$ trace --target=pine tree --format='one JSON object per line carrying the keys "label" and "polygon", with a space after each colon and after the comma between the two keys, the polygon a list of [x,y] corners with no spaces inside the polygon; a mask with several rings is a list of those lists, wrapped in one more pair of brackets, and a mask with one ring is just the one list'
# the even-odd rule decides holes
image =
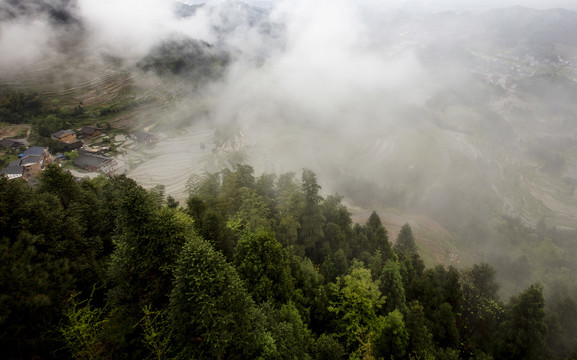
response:
{"label": "pine tree", "polygon": [[394,249],[397,254],[400,257],[404,256],[408,257],[409,254],[417,253],[417,248],[414,236],[411,227],[407,222],[401,229],[397,237]]}
{"label": "pine tree", "polygon": [[109,291],[107,295],[108,305],[111,311],[111,320],[107,327],[109,340],[115,344],[123,353],[135,356],[142,350],[140,329],[135,326],[143,316],[142,309],[146,306],[150,306],[154,309],[160,309],[168,305],[168,296],[172,287],[172,271],[181,248],[185,242],[193,233],[193,222],[187,215],[177,210],[159,206],[148,192],[130,179],[120,177],[121,187],[118,198],[118,224],[114,238],[115,248],[111,258],[109,271]]}
{"label": "pine tree", "polygon": [[499,348],[499,358],[504,359],[520,359],[535,360],[545,358],[545,342],[548,330],[545,321],[544,300],[542,295],[543,287],[539,284],[533,284],[518,296],[512,298],[505,314],[505,321],[500,325]]}
{"label": "pine tree", "polygon": [[402,313],[397,309],[394,310],[386,315],[382,327],[375,337],[375,350],[377,358],[390,359],[402,359],[406,358],[407,349],[409,344],[409,335],[405,328],[405,325]]}
{"label": "pine tree", "polygon": [[228,263],[220,252],[214,250],[208,242],[196,235],[186,243],[179,258],[175,272],[174,288],[170,297],[169,317],[173,330],[176,351],[181,358],[208,359],[237,359],[256,358],[265,354],[274,341],[264,330],[262,316],[257,310],[235,269]]}
{"label": "pine tree", "polygon": [[381,220],[377,213],[374,210],[367,221],[366,225],[367,235],[367,239],[372,249],[380,251],[384,262],[393,257],[393,252],[392,247],[389,241],[387,231],[382,224]]}
{"label": "pine tree", "polygon": [[320,186],[318,185],[316,175],[310,169],[304,169],[302,175],[302,185],[304,196],[304,207],[300,218],[299,243],[303,246],[307,256],[311,257],[314,261],[319,261],[316,257],[317,253],[316,247],[318,242],[322,241],[324,237],[323,227],[324,219],[320,205],[322,198],[319,194]]}
{"label": "pine tree", "polygon": [[388,314],[397,308],[402,313],[406,313],[407,310],[405,294],[404,288],[400,272],[400,267],[397,261],[390,259],[385,262],[382,272],[382,275],[380,279],[380,287],[381,291],[386,298],[386,302],[384,308],[384,314]]}
{"label": "pine tree", "polygon": [[366,335],[372,336],[379,327],[384,317],[378,315],[385,301],[379,289],[379,282],[373,282],[370,270],[368,270],[358,263],[352,270],[350,275],[347,275],[337,278],[336,283],[329,285],[331,291],[334,299],[331,303],[329,310],[335,314],[337,326],[340,331],[340,336],[344,339],[349,351],[353,351],[360,347],[359,339],[365,339]]}
{"label": "pine tree", "polygon": [[239,240],[234,257],[236,268],[240,276],[244,280],[250,294],[257,303],[269,301],[276,305],[284,304],[294,297],[294,287],[286,252],[270,232],[261,231],[255,234],[246,234]]}
{"label": "pine tree", "polygon": [[495,271],[490,265],[483,263],[464,270],[461,276],[461,283],[463,299],[460,315],[457,320],[459,331],[464,352],[474,355],[481,352],[488,353],[492,350],[492,345],[493,337],[497,329],[498,323],[503,311],[497,294],[499,287],[495,277]]}

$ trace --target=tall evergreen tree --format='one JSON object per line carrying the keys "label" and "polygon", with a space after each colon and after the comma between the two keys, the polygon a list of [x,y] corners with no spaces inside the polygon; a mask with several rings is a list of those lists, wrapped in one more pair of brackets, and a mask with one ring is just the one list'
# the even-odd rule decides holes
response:
{"label": "tall evergreen tree", "polygon": [[64,304],[72,292],[89,292],[94,284],[101,285],[102,277],[101,268],[104,262],[102,241],[95,227],[100,202],[96,199],[92,188],[81,186],[57,166],[49,166],[40,180],[39,187],[33,188],[21,180],[10,180],[0,175],[0,344],[6,351],[4,355],[9,358],[52,358],[61,339],[57,327],[63,316]]}
{"label": "tall evergreen tree", "polygon": [[302,188],[296,183],[294,173],[287,173],[279,176],[277,184],[278,201],[277,208],[278,218],[275,232],[280,243],[287,248],[295,248],[298,240],[298,235],[301,225],[299,221],[304,205],[304,198]]}
{"label": "tall evergreen tree", "polygon": [[221,253],[214,250],[208,242],[196,235],[185,244],[175,270],[174,288],[170,296],[169,318],[172,325],[176,351],[180,357],[198,359],[244,359],[270,355],[274,340],[264,330],[263,317],[258,311],[235,270],[225,259]]}
{"label": "tall evergreen tree", "polygon": [[347,243],[352,233],[352,222],[349,211],[342,203],[342,196],[338,195],[329,195],[322,203],[322,213],[325,219],[325,223],[323,228],[324,238],[323,246],[321,246],[321,252],[320,256],[323,257],[329,253],[333,253],[342,248],[347,248]]}
{"label": "tall evergreen tree", "polygon": [[130,179],[121,177],[116,180],[122,183],[118,201],[118,224],[114,240],[116,246],[111,259],[109,270],[109,281],[108,304],[111,310],[112,318],[108,325],[110,341],[126,354],[132,353],[134,357],[142,350],[139,330],[135,326],[143,316],[142,308],[148,305],[155,309],[162,308],[168,304],[168,295],[172,286],[172,272],[179,252],[186,239],[193,234],[193,222],[187,215],[174,209],[160,208],[149,193]]}
{"label": "tall evergreen tree", "polygon": [[334,334],[330,334],[328,335],[323,333],[319,336],[314,345],[314,360],[343,360],[345,357],[345,350],[341,343],[335,338]]}
{"label": "tall evergreen tree", "polygon": [[329,311],[333,312],[336,316],[336,323],[339,330],[339,335],[344,339],[349,351],[356,351],[360,346],[359,339],[365,339],[366,335],[374,335],[381,325],[384,317],[378,315],[385,301],[379,289],[379,282],[373,282],[370,271],[359,264],[352,268],[351,274],[337,278],[336,283],[330,285],[333,298]]}
{"label": "tall evergreen tree", "polygon": [[247,288],[254,300],[258,303],[269,301],[276,305],[281,305],[292,299],[294,295],[294,286],[287,254],[271,232],[261,231],[255,234],[247,233],[239,240],[234,257],[234,262],[237,270],[240,276],[245,282]]}
{"label": "tall evergreen tree", "polygon": [[498,297],[498,291],[499,287],[495,277],[495,270],[489,265],[485,263],[477,264],[464,270],[461,276],[461,283],[463,298],[463,304],[457,323],[463,347],[463,353],[472,356],[476,356],[481,353],[488,353],[492,351],[492,345],[493,337],[497,329],[503,310]]}
{"label": "tall evergreen tree", "polygon": [[393,252],[392,247],[389,241],[387,231],[382,224],[381,220],[377,213],[374,210],[365,224],[367,232],[367,238],[368,242],[372,249],[380,251],[380,252],[384,262],[393,257]]}
{"label": "tall evergreen tree", "polygon": [[402,313],[406,313],[407,309],[406,304],[405,292],[400,272],[400,267],[397,261],[390,259],[385,263],[380,280],[380,290],[386,298],[386,302],[384,306],[384,315],[397,309]]}
{"label": "tall evergreen tree", "polygon": [[407,349],[409,344],[409,335],[405,328],[405,325],[402,314],[397,308],[395,310],[387,314],[384,320],[383,325],[375,337],[375,351],[377,358],[388,359],[402,359],[406,358]]}
{"label": "tall evergreen tree", "polygon": [[417,248],[415,239],[411,227],[407,222],[401,229],[397,237],[396,242],[394,248],[395,252],[401,257],[405,255],[408,257],[408,254],[412,254],[417,252]]}
{"label": "tall evergreen tree", "polygon": [[434,359],[434,349],[432,340],[432,336],[428,327],[427,326],[423,307],[419,303],[418,301],[412,301],[408,306],[408,311],[405,322],[405,326],[409,336],[408,352],[415,358],[422,359]]}
{"label": "tall evergreen tree", "polygon": [[560,299],[555,301],[549,306],[549,310],[547,314],[546,322],[548,327],[548,337],[547,341],[550,352],[555,356],[559,358],[569,358],[572,353],[577,353],[577,339],[574,334],[577,334],[577,301],[573,298],[568,296],[564,296]]}
{"label": "tall evergreen tree", "polygon": [[319,194],[320,186],[318,185],[316,175],[310,169],[304,169],[302,175],[302,187],[304,195],[304,204],[303,211],[300,218],[299,241],[303,247],[307,256],[311,257],[314,261],[318,261],[316,247],[318,242],[322,241],[324,237],[323,227],[324,219],[320,205],[323,199]]}
{"label": "tall evergreen tree", "polygon": [[498,345],[498,354],[500,359],[521,359],[536,360],[545,358],[545,342],[548,330],[545,321],[544,300],[542,294],[543,287],[538,284],[533,284],[526,290],[517,297],[512,298],[505,314],[505,320],[500,326]]}
{"label": "tall evergreen tree", "polygon": [[260,306],[265,315],[265,327],[274,340],[274,351],[267,359],[284,359],[289,360],[296,359],[311,360],[310,354],[313,343],[313,338],[311,332],[303,321],[297,309],[291,301],[277,308],[272,307],[268,302]]}

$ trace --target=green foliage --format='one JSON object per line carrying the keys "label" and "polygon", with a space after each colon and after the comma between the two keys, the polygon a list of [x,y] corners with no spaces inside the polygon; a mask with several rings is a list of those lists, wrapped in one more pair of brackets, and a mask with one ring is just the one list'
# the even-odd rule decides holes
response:
{"label": "green foliage", "polygon": [[267,335],[264,330],[262,315],[258,312],[243,283],[233,267],[227,263],[223,255],[213,249],[207,241],[195,236],[185,244],[175,270],[174,288],[171,294],[169,317],[174,332],[175,348],[181,357],[190,358],[208,358],[212,359],[223,358],[235,359],[256,358],[266,352]]}
{"label": "green foliage", "polygon": [[327,282],[334,282],[338,276],[344,275],[348,269],[348,260],[343,250],[340,249],[334,253],[326,255],[324,260],[321,266],[321,272]]}
{"label": "green foliage", "polygon": [[328,319],[328,301],[322,277],[318,272],[310,259],[291,255],[289,259],[291,270],[291,274],[295,280],[294,302],[301,315],[305,321],[325,323]]}
{"label": "green foliage", "polygon": [[405,323],[405,327],[409,335],[408,352],[413,357],[419,359],[434,359],[434,346],[432,340],[432,336],[426,324],[424,309],[418,301],[413,301],[408,306],[408,311]]}
{"label": "green foliage", "polygon": [[240,276],[245,282],[247,288],[253,299],[258,303],[270,301],[274,304],[283,304],[290,300],[294,297],[294,287],[287,253],[276,240],[271,232],[260,231],[254,234],[246,234],[238,242],[234,258],[236,268]]}
{"label": "green foliage", "polygon": [[493,336],[498,326],[498,322],[503,312],[502,306],[498,300],[498,285],[495,279],[495,271],[490,265],[483,263],[464,270],[461,276],[461,282],[463,297],[463,304],[458,322],[459,331],[464,349],[464,352],[474,354],[480,351],[487,353],[491,351]]}
{"label": "green foliage", "polygon": [[7,356],[13,358],[45,357],[56,349],[55,344],[61,343],[62,339],[57,327],[64,316],[64,304],[73,292],[89,293],[95,284],[100,284],[104,275],[103,268],[106,255],[105,236],[98,224],[106,220],[97,215],[104,204],[97,198],[100,188],[89,183],[72,181],[69,176],[56,166],[48,166],[35,190],[22,181],[10,181],[0,176],[0,232],[1,236],[0,283],[0,336],[3,348],[9,349]]}
{"label": "green foliage", "polygon": [[449,303],[443,302],[436,311],[433,311],[429,318],[431,318],[431,329],[433,336],[433,338],[438,345],[443,348],[449,348],[458,347],[460,337],[457,325],[457,316]]}
{"label": "green foliage", "polygon": [[499,331],[498,348],[499,358],[504,359],[543,359],[545,356],[545,342],[548,330],[545,320],[544,301],[542,294],[542,286],[538,284],[533,284],[526,290],[517,297],[513,297],[505,313],[505,319],[500,326]]}
{"label": "green foliage", "polygon": [[69,261],[45,250],[48,245],[43,237],[25,232],[21,232],[15,240],[4,236],[0,242],[0,315],[0,343],[5,350],[4,356],[11,358],[31,358],[45,354],[57,348],[60,338],[55,336],[56,327],[62,316],[62,306],[66,301],[68,294],[73,288],[73,273],[71,273]]}
{"label": "green foliage", "polygon": [[352,234],[351,227],[351,216],[348,210],[342,203],[342,196],[336,195],[328,195],[321,205],[321,208],[325,223],[323,227],[324,238],[319,247],[319,256],[324,257],[337,251],[340,249],[345,249],[349,248],[348,241]]}
{"label": "green foliage", "polygon": [[1,169],[7,166],[13,161],[18,159],[18,154],[14,152],[10,151],[0,155],[0,169]]}
{"label": "green foliage", "polygon": [[[93,110],[99,116],[103,117],[123,112],[124,111],[129,110],[135,107],[139,104],[137,100],[126,100],[122,101],[119,101],[108,104]],[[75,108],[75,112],[79,112],[82,108]]]}
{"label": "green foliage", "polygon": [[409,224],[405,224],[401,229],[397,237],[396,242],[394,247],[395,251],[399,256],[403,255],[414,254],[417,250],[415,239],[411,228]]}
{"label": "green foliage", "polygon": [[400,272],[400,267],[397,261],[390,259],[385,263],[380,280],[380,289],[386,299],[386,302],[384,308],[384,313],[387,314],[397,309],[402,313],[406,313],[407,309],[406,304],[405,292]]}
{"label": "green foliage", "polygon": [[[388,235],[386,230],[382,224],[381,220],[377,213],[374,210],[367,221],[366,226],[367,240],[371,249],[375,249],[380,252],[383,258],[384,262],[393,257],[393,252],[392,247],[388,239]],[[400,232],[406,231],[403,226]],[[399,243],[399,240],[396,241]]]}
{"label": "green foliage", "polygon": [[108,282],[109,288],[107,300],[112,310],[109,339],[125,352],[135,354],[142,351],[140,337],[141,329],[133,326],[143,317],[142,311],[147,305],[160,309],[168,304],[172,283],[173,270],[181,248],[185,242],[193,233],[193,222],[187,215],[174,209],[162,207],[158,204],[158,197],[138,186],[133,181],[123,177],[116,178],[120,186],[117,198],[118,213],[114,239],[115,247],[108,270]]}
{"label": "green foliage", "polygon": [[409,342],[409,335],[405,328],[405,326],[402,313],[397,308],[393,311],[388,313],[385,317],[382,327],[375,338],[375,351],[377,358],[382,358],[403,359],[406,355]]}
{"label": "green foliage", "polygon": [[214,80],[221,75],[229,61],[229,55],[207,43],[198,40],[187,38],[165,41],[156,47],[144,58],[136,65],[145,71],[152,71],[161,75],[178,75],[178,77],[184,77],[195,82],[202,81]]}
{"label": "green foliage", "polygon": [[102,339],[102,329],[108,321],[105,317],[107,309],[105,308],[94,307],[90,302],[92,298],[80,301],[77,300],[78,294],[71,296],[68,302],[68,306],[65,310],[66,323],[59,328],[64,338],[65,344],[75,359],[106,359],[108,354],[108,350]]}
{"label": "green foliage", "polygon": [[270,212],[271,210],[270,205],[263,196],[259,195],[255,190],[245,187],[241,187],[239,193],[240,205],[235,217],[239,219],[248,230],[252,231],[256,231],[260,229],[272,229],[273,224]]}
{"label": "green foliage", "polygon": [[313,342],[313,338],[311,332],[303,321],[296,307],[291,302],[276,309],[266,303],[261,307],[264,311],[266,319],[266,329],[274,339],[275,351],[269,355],[269,359],[311,359],[310,353]]}
{"label": "green foliage", "polygon": [[[124,176],[77,181],[56,165],[47,166],[35,189],[22,181],[0,178],[0,343],[7,358],[80,358],[337,359],[411,358],[415,359],[502,358],[570,358],[576,349],[577,304],[567,291],[556,290],[545,310],[541,287],[533,286],[511,300],[504,313],[499,298],[494,268],[484,263],[462,270],[441,266],[426,270],[418,253],[410,227],[405,225],[393,250],[389,245],[386,230],[374,211],[365,225],[354,224],[339,195],[321,196],[315,174],[306,169],[300,182],[292,174],[255,176],[251,167],[243,165],[191,181],[191,193],[184,210],[159,187],[149,192]],[[550,232],[545,228],[543,242],[549,241]]]}
{"label": "green foliage", "polygon": [[38,115],[42,112],[44,104],[42,100],[37,92],[26,92],[15,90],[5,90],[0,93],[0,122],[5,122],[13,124],[27,122],[30,118]]}
{"label": "green foliage", "polygon": [[302,186],[304,197],[304,205],[300,220],[300,228],[298,234],[298,241],[305,251],[307,255],[313,259],[317,260],[317,243],[323,240],[324,236],[323,227],[324,218],[322,213],[322,209],[320,205],[323,199],[319,194],[320,187],[317,182],[316,176],[310,169],[304,169],[302,175]]}
{"label": "green foliage", "polygon": [[321,334],[316,341],[314,345],[314,352],[313,350],[315,360],[341,360],[345,358],[345,350],[343,346],[336,338],[333,333],[329,335],[325,334]]}
{"label": "green foliage", "polygon": [[550,351],[558,358],[568,358],[577,348],[577,340],[573,334],[577,334],[577,302],[572,298],[567,295],[551,304],[546,320],[548,330],[548,336],[547,340]]}
{"label": "green foliage", "polygon": [[278,223],[275,229],[280,243],[287,247],[295,247],[298,237],[298,232],[301,227],[299,220],[300,215],[304,206],[304,197],[301,190],[295,181],[293,173],[289,173],[280,176],[277,183],[278,200],[277,201]]}
{"label": "green foliage", "polygon": [[72,162],[76,159],[77,159],[79,155],[77,150],[69,152],[62,154],[71,162]]}
{"label": "green foliage", "polygon": [[165,310],[153,311],[150,305],[146,305],[142,310],[144,315],[140,322],[143,329],[143,343],[157,360],[169,359],[172,355],[172,329],[168,320],[167,315]]}
{"label": "green foliage", "polygon": [[361,266],[357,266],[352,269],[351,274],[336,278],[336,283],[328,285],[331,291],[332,297],[328,310],[334,313],[336,317],[335,321],[339,332],[339,336],[343,338],[347,347],[353,350],[359,347],[358,339],[361,338],[365,331],[372,335],[378,328],[383,319],[378,314],[385,301],[379,290],[379,282],[373,281],[369,270]]}

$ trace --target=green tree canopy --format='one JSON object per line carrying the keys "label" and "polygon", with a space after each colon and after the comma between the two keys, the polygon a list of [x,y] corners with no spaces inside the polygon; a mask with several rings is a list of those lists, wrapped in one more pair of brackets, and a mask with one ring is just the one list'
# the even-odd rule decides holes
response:
{"label": "green tree canopy", "polygon": [[214,250],[210,243],[195,235],[184,246],[175,271],[175,285],[170,297],[170,306],[169,317],[174,333],[175,346],[179,355],[184,358],[204,359],[238,359],[257,358],[262,355],[266,355],[267,344],[272,344],[272,338],[264,331],[263,318],[258,311],[235,270],[225,259],[221,253]]}
{"label": "green tree canopy", "polygon": [[378,313],[386,301],[381,295],[379,288],[379,282],[373,282],[370,270],[358,265],[352,268],[351,275],[339,276],[335,284],[329,284],[333,299],[328,309],[335,314],[337,326],[340,332],[339,335],[344,339],[349,350],[356,350],[359,346],[359,338],[364,339],[366,334],[373,334],[379,327],[383,319]]}
{"label": "green tree canopy", "polygon": [[543,287],[539,284],[533,284],[518,296],[512,298],[509,305],[506,309],[505,315],[505,319],[500,326],[498,345],[499,351],[499,358],[504,359],[524,359],[533,360],[545,358],[545,342],[548,330],[545,320],[544,301],[542,294]]}
{"label": "green tree canopy", "polygon": [[402,359],[406,358],[407,349],[409,344],[409,335],[406,331],[402,313],[397,309],[396,309],[386,315],[382,326],[376,336],[374,341],[375,345],[374,347],[377,358],[390,359]]}
{"label": "green tree canopy", "polygon": [[270,231],[261,231],[255,234],[249,233],[245,234],[238,242],[234,258],[234,262],[237,270],[241,278],[245,281],[247,289],[255,301],[259,303],[270,301],[277,305],[284,304],[293,298],[294,294],[294,281],[291,275],[291,271],[287,253],[286,252]]}

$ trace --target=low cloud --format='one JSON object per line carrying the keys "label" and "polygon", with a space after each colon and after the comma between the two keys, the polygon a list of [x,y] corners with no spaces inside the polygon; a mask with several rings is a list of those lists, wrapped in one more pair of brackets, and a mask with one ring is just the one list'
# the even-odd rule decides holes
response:
{"label": "low cloud", "polygon": [[90,44],[95,50],[126,58],[139,58],[146,55],[154,45],[176,34],[183,35],[210,42],[215,39],[210,29],[210,22],[204,11],[200,10],[194,18],[180,18],[175,14],[174,7],[176,3],[164,0],[118,0],[112,1],[90,0],[78,0],[78,13],[89,33]]}
{"label": "low cloud", "polygon": [[23,66],[26,66],[41,60],[46,57],[50,57],[56,53],[53,48],[57,43],[55,34],[52,28],[46,20],[41,18],[34,19],[15,19],[3,22],[0,26],[0,67],[0,74],[5,73],[10,73]]}

